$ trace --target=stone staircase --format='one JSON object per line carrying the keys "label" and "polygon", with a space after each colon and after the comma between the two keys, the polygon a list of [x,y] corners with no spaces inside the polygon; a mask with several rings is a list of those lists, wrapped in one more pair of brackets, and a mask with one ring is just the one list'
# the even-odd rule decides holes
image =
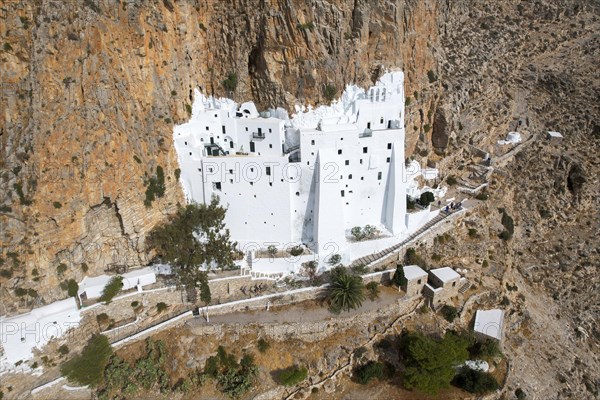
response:
{"label": "stone staircase", "polygon": [[459,293],[464,294],[471,286],[471,285],[470,281],[466,280],[466,281],[459,289]]}
{"label": "stone staircase", "polygon": [[377,253],[371,254],[360,258],[354,261],[349,267],[353,267],[363,265],[368,265],[392,253],[397,250],[401,247],[410,242],[423,233],[432,227],[452,214],[452,213],[445,214],[442,210],[437,216],[428,222],[407,238],[401,242],[396,244]]}

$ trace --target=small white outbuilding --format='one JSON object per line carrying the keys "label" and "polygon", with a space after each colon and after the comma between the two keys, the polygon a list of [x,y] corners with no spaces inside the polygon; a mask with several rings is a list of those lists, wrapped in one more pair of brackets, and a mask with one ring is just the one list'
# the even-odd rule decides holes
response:
{"label": "small white outbuilding", "polygon": [[475,317],[474,330],[476,333],[501,341],[503,334],[503,323],[504,311],[499,309],[494,309],[490,310],[478,310]]}
{"label": "small white outbuilding", "polygon": [[[104,274],[96,277],[85,277],[79,284],[78,294],[80,298],[84,297],[88,299],[92,299],[99,298],[102,294],[104,288],[115,275],[106,275]],[[156,282],[156,272],[150,267],[143,268],[122,274],[123,280],[123,285],[122,290],[126,290],[137,287],[140,288],[152,284]]]}
{"label": "small white outbuilding", "polygon": [[550,142],[555,144],[561,142],[563,138],[563,136],[561,133],[554,131],[548,131],[547,134],[547,138]]}

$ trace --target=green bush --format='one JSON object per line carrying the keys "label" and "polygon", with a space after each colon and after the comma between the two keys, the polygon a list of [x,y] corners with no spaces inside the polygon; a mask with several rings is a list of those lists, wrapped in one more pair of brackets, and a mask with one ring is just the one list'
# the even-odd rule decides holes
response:
{"label": "green bush", "polygon": [[179,180],[181,175],[181,170],[182,169],[179,168],[175,169],[174,173],[176,180]]}
{"label": "green bush", "polygon": [[424,207],[430,206],[429,205],[429,204],[434,202],[435,198],[433,193],[429,191],[421,193],[418,203]]}
{"label": "green bush", "polygon": [[499,386],[497,381],[491,374],[466,367],[462,367],[452,381],[453,384],[471,393],[475,393],[480,394],[492,391],[497,390]]}
{"label": "green bush", "polygon": [[520,388],[517,388],[514,393],[517,399],[518,400],[525,400],[527,397],[526,393]]}
{"label": "green bush", "polygon": [[56,271],[59,276],[64,274],[67,270],[67,265],[63,263],[61,263],[57,266]]}
{"label": "green bush", "polygon": [[327,84],[324,89],[324,91],[323,93],[326,100],[330,103],[334,100],[335,96],[336,96],[337,90],[334,85],[328,84]]}
{"label": "green bush", "polygon": [[371,281],[364,286],[367,290],[368,295],[369,299],[373,301],[379,297],[380,291],[379,287],[379,283],[375,281]]}
{"label": "green bush", "polygon": [[293,256],[299,256],[303,254],[304,250],[301,246],[295,246],[289,250],[289,253]]}
{"label": "green bush", "polygon": [[27,291],[28,290],[18,287],[13,291],[15,291],[15,295],[19,297],[23,297],[27,295]]}
{"label": "green bush", "polygon": [[54,201],[53,204],[54,208],[59,209],[63,206],[62,205],[60,202],[56,201]]}
{"label": "green bush", "polygon": [[415,249],[411,247],[412,248],[408,248],[405,254],[405,264],[408,265],[417,265],[423,269],[427,270],[428,268],[427,264],[423,258],[417,253]]}
{"label": "green bush", "polygon": [[514,222],[513,218],[509,215],[507,213],[505,209],[501,209],[501,215],[502,213],[501,222],[505,229],[500,235],[501,239],[506,240],[507,240],[511,239],[514,233]]}
{"label": "green bush", "polygon": [[139,301],[134,301],[130,303],[131,307],[135,308],[139,306],[140,305]]}
{"label": "green bush", "polygon": [[105,302],[106,304],[110,303],[113,298],[119,293],[123,286],[123,276],[113,276],[104,288],[102,294],[98,300],[98,301]]}
{"label": "green bush", "polygon": [[257,342],[257,347],[259,351],[259,352],[264,353],[270,348],[270,343],[266,340],[264,338],[260,338]]}
{"label": "green bush", "polygon": [[441,308],[441,312],[444,318],[449,322],[453,322],[456,318],[458,315],[457,309],[454,307],[449,305],[445,305]]}
{"label": "green bush", "polygon": [[99,313],[101,314],[96,315],[97,322],[100,324],[103,324],[108,322],[109,321],[109,317],[108,314],[104,313]]}
{"label": "green bush", "polygon": [[476,341],[469,349],[469,350],[473,357],[483,359],[488,359],[496,357],[501,355],[502,353],[500,349],[498,341],[488,339]]}
{"label": "green bush", "polygon": [[94,335],[88,342],[81,354],[64,363],[61,367],[61,372],[69,381],[74,382],[80,385],[85,385],[96,386],[103,382],[103,373],[105,368],[112,353],[112,349],[107,337],[103,335]]}
{"label": "green bush", "polygon": [[156,175],[148,179],[145,183],[146,187],[144,204],[149,208],[155,200],[164,196],[166,188],[165,185],[164,170],[160,165],[156,167]]}
{"label": "green bush", "polygon": [[470,228],[469,227],[468,232],[469,237],[473,238],[477,237],[477,230],[474,228]]}
{"label": "green bush", "polygon": [[167,304],[163,302],[158,302],[156,306],[158,314],[166,310],[168,306],[167,305]]}
{"label": "green bush", "polygon": [[78,291],[79,287],[77,282],[73,279],[69,279],[67,283],[67,288],[68,296],[72,297],[76,297],[78,295]]}
{"label": "green bush", "polygon": [[278,376],[279,383],[285,386],[294,386],[300,382],[306,379],[308,371],[305,367],[299,367],[295,366],[280,372]]}
{"label": "green bush", "polygon": [[80,266],[83,273],[87,273],[88,269],[89,271],[89,265],[88,267],[87,263],[83,262]]}
{"label": "green bush", "polygon": [[489,199],[489,195],[487,193],[481,192],[475,196],[476,199],[481,201],[485,201]]}
{"label": "green bush", "polygon": [[204,374],[212,377],[216,379],[218,389],[222,392],[233,398],[239,397],[253,387],[258,370],[251,355],[245,355],[238,364],[233,355],[227,353],[223,347],[219,346],[217,350],[217,355],[209,357],[205,365]]}
{"label": "green bush", "polygon": [[65,355],[69,353],[69,349],[67,345],[62,345],[58,348],[58,351],[61,355]]}
{"label": "green bush", "polygon": [[400,288],[408,283],[405,277],[404,270],[402,265],[397,265],[394,274],[392,278],[392,283],[399,288]]}
{"label": "green bush", "polygon": [[12,270],[10,269],[3,269],[1,270],[0,271],[0,277],[2,277],[8,279],[12,278],[13,274]]}
{"label": "green bush", "polygon": [[429,83],[433,83],[437,81],[438,78],[434,72],[435,71],[429,70],[427,73],[428,78],[429,82]]}
{"label": "green bush", "polygon": [[340,263],[341,261],[341,255],[339,254],[333,254],[328,260],[328,264],[332,265],[336,265]]}
{"label": "green bush", "polygon": [[451,175],[447,177],[446,182],[449,186],[453,186],[457,184],[457,178],[452,175]]}
{"label": "green bush", "polygon": [[360,366],[356,369],[355,374],[357,381],[361,384],[365,385],[372,379],[381,379],[383,376],[383,364],[374,361],[370,361],[362,366]]}
{"label": "green bush", "polygon": [[234,72],[230,72],[227,77],[227,78],[222,81],[222,84],[224,88],[227,92],[233,92],[236,90],[238,82],[238,78],[236,73]]}
{"label": "green bush", "polygon": [[306,30],[311,30],[315,27],[313,22],[311,21],[304,23],[298,23],[296,27],[298,27],[296,28],[303,31]]}
{"label": "green bush", "polygon": [[420,333],[405,333],[401,338],[400,347],[401,357],[405,367],[404,372],[404,386],[408,389],[416,389],[428,394],[436,394],[440,389],[449,387],[451,381],[455,374],[455,366],[464,363],[468,357],[468,348],[469,341],[448,331],[441,341],[427,337]]}

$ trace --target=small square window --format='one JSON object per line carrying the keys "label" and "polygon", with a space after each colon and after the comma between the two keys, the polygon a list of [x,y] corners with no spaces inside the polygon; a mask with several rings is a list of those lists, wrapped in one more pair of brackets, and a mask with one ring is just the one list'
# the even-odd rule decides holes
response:
{"label": "small square window", "polygon": [[364,177],[361,177],[361,181],[364,181]]}
{"label": "small square window", "polygon": [[382,172],[378,172],[378,180],[381,180],[382,178]]}
{"label": "small square window", "polygon": [[250,185],[253,186],[254,184],[254,182],[250,182]]}
{"label": "small square window", "polygon": [[184,142],[186,146],[188,143],[186,142],[188,141]]}
{"label": "small square window", "polygon": [[315,140],[311,140],[311,145],[315,145]]}
{"label": "small square window", "polygon": [[422,280],[420,279],[416,282],[419,284],[421,284]]}
{"label": "small square window", "polygon": [[380,124],[383,124],[384,123],[384,119],[382,116],[380,119]]}
{"label": "small square window", "polygon": [[271,167],[267,166],[266,169],[266,175],[269,176],[271,175]]}
{"label": "small square window", "polygon": [[349,160],[345,160],[345,165],[348,166],[349,164]]}
{"label": "small square window", "polygon": [[342,149],[338,149],[338,155],[341,155],[342,153]]}
{"label": "small square window", "polygon": [[233,179],[230,179],[230,183],[233,184]]}
{"label": "small square window", "polygon": [[296,196],[300,196],[300,192],[296,192]]}
{"label": "small square window", "polygon": [[388,143],[387,145],[387,149],[392,149],[392,143]]}
{"label": "small square window", "polygon": [[269,144],[269,148],[273,148],[273,145],[271,144]]}
{"label": "small square window", "polygon": [[206,131],[210,130],[209,129],[208,125],[207,127],[206,125]]}
{"label": "small square window", "polygon": [[229,169],[229,173],[232,174],[233,174],[233,169]]}
{"label": "small square window", "polygon": [[248,127],[245,127],[245,131],[248,132]]}
{"label": "small square window", "polygon": [[269,186],[271,186],[272,188],[273,184],[272,182],[271,182],[269,182]]}
{"label": "small square window", "polygon": [[352,179],[352,174],[349,174],[348,177],[348,179]]}
{"label": "small square window", "polygon": [[386,162],[389,163],[391,162],[391,158],[389,157],[387,157]]}
{"label": "small square window", "polygon": [[221,182],[214,182],[213,185],[213,189],[217,190],[221,190]]}
{"label": "small square window", "polygon": [[343,190],[341,190],[341,197],[345,197],[345,191]]}
{"label": "small square window", "polygon": [[270,128],[268,130],[270,134],[272,131],[272,129]]}
{"label": "small square window", "polygon": [[363,147],[363,153],[368,153],[368,147]]}
{"label": "small square window", "polygon": [[254,172],[254,168],[251,167],[250,170],[252,172]]}
{"label": "small square window", "polygon": [[361,158],[359,161],[360,164],[363,164],[363,160]]}

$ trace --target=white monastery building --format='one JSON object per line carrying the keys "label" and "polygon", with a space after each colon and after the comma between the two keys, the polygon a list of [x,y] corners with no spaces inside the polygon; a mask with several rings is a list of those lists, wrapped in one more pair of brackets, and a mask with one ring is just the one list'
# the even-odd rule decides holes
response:
{"label": "white monastery building", "polygon": [[225,223],[233,238],[241,247],[250,246],[265,248],[272,244],[280,248],[303,243],[319,254],[344,253],[350,242],[350,230],[356,226],[374,225],[384,236],[395,237],[407,235],[406,193],[407,183],[403,176],[405,166],[404,91],[402,71],[384,74],[377,84],[366,91],[355,86],[348,86],[340,100],[328,106],[305,110],[297,107],[297,112],[291,119],[282,108],[260,114],[252,102],[237,105],[233,100],[205,97],[196,89],[190,122],[175,127],[174,138],[181,170],[180,179],[189,202],[208,203],[213,196],[219,196],[221,204],[228,207]]}

